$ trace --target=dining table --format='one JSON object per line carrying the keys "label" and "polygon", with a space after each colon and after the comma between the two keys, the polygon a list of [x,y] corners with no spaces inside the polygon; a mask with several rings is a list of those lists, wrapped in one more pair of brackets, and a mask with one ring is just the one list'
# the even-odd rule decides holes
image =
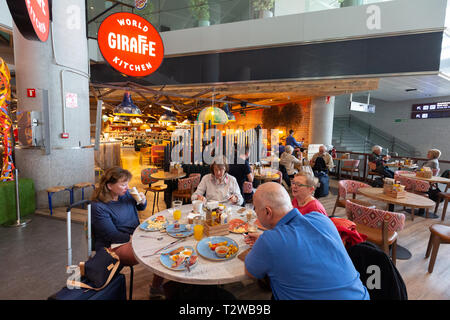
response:
{"label": "dining table", "polygon": [[403,173],[399,175],[402,176],[415,179],[429,182],[431,184],[436,184],[440,183],[441,184],[445,184],[446,186],[445,192],[447,192],[448,189],[450,185],[450,179],[442,177],[436,176],[432,176],[431,178],[427,178],[418,176],[417,177],[415,173]]}
{"label": "dining table", "polygon": [[392,162],[388,163],[385,163],[385,166],[389,167],[393,167],[398,169],[399,170],[407,170],[412,171],[418,168],[418,165],[416,164],[408,165],[397,162]]}
{"label": "dining table", "polygon": [[164,192],[164,200],[168,209],[171,205],[172,197],[172,193],[175,189],[176,191],[177,185],[176,180],[186,177],[186,173],[185,172],[175,173],[167,172],[163,170],[160,170],[155,173],[151,174],[151,178],[153,179],[160,180],[164,180],[166,185],[167,185],[167,189]]}
{"label": "dining table", "polygon": [[[135,229],[132,238],[132,249],[137,260],[148,270],[168,280],[189,284],[206,285],[217,285],[238,282],[250,279],[245,273],[244,262],[237,256],[251,247],[245,243],[243,234],[237,233],[230,233],[224,236],[235,241],[238,245],[238,251],[235,256],[223,261],[218,261],[205,258],[197,253],[198,257],[197,263],[190,268],[190,271],[185,270],[177,271],[170,269],[161,262],[161,254],[181,246],[192,246],[197,252],[197,245],[200,241],[196,241],[192,235],[184,238],[180,238],[181,242],[177,243],[171,247],[154,254],[158,250],[177,240],[164,231],[145,231],[142,224]],[[227,205],[231,210],[231,219],[238,218],[246,222],[246,213],[245,208],[233,205]],[[181,214],[180,224],[186,224],[189,222],[188,217],[193,211],[192,203],[179,207]],[[163,216],[171,223],[173,223],[173,217],[169,208],[156,214],[158,216]],[[206,241],[204,235],[202,240]]]}
{"label": "dining table", "polygon": [[277,173],[266,172],[262,173],[255,172],[254,175],[254,179],[262,181],[261,183],[278,180],[280,179],[280,175]]}

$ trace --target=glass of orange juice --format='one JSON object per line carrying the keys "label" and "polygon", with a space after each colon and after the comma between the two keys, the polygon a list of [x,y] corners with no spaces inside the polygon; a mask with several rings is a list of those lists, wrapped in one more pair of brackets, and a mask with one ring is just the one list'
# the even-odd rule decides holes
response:
{"label": "glass of orange juice", "polygon": [[203,237],[203,231],[204,227],[203,225],[203,221],[202,217],[198,216],[200,217],[194,217],[193,222],[194,228],[193,226],[194,236],[195,240],[200,241]]}
{"label": "glass of orange juice", "polygon": [[181,219],[181,211],[179,209],[175,209],[173,212],[173,218],[176,222],[177,221]]}

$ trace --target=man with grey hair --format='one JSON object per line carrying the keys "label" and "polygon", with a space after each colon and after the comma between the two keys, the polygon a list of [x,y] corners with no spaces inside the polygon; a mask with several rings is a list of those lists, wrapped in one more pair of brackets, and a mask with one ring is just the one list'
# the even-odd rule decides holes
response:
{"label": "man with grey hair", "polygon": [[382,150],[382,146],[376,145],[372,147],[372,154],[368,157],[369,165],[370,169],[378,173],[381,177],[394,178],[394,172],[391,170],[386,166],[385,165],[386,161],[390,159],[389,155],[384,156],[381,154]]}
{"label": "man with grey hair", "polygon": [[270,280],[274,300],[307,300],[324,299],[341,300],[345,299],[356,300],[369,300],[369,295],[367,290],[361,282],[359,275],[346,251],[338,232],[332,221],[326,216],[317,212],[312,212],[307,215],[301,215],[297,209],[292,207],[289,195],[285,189],[278,183],[270,182],[261,185],[254,194],[254,208],[260,222],[267,229],[263,234],[251,233],[246,237],[245,242],[253,247],[245,258],[245,272],[249,277],[261,279],[267,276]]}
{"label": "man with grey hair", "polygon": [[312,169],[318,171],[325,171],[328,173],[329,169],[330,171],[334,166],[334,164],[333,160],[331,156],[327,151],[327,149],[325,145],[321,145],[319,148],[319,152],[315,153],[312,158],[311,161],[311,166],[314,168],[316,165],[316,161],[319,157],[323,159],[325,163],[326,168],[322,168],[325,170]]}

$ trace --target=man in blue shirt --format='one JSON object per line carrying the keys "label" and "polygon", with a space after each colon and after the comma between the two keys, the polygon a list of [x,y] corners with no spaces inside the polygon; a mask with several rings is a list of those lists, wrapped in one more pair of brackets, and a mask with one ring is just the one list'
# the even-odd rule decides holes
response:
{"label": "man in blue shirt", "polygon": [[291,129],[289,132],[289,136],[286,139],[286,146],[291,145],[294,149],[302,147],[302,143],[297,142],[293,135],[294,131],[294,130]]}
{"label": "man in blue shirt", "polygon": [[254,194],[254,208],[261,224],[268,230],[261,234],[251,233],[246,238],[246,243],[252,245],[252,249],[246,257],[245,262],[245,271],[248,276],[260,279],[269,276],[274,299],[279,300],[314,300],[318,299],[337,300],[370,300],[367,289],[362,283],[359,276],[344,246],[337,230],[332,221],[321,213],[314,212],[302,216],[297,209],[293,208],[287,191],[278,183],[270,182],[261,185]]}

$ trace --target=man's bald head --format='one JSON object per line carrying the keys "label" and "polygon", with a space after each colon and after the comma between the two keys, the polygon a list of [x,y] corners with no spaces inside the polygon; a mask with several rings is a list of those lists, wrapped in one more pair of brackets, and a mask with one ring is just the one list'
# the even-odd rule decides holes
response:
{"label": "man's bald head", "polygon": [[290,196],[281,184],[273,182],[269,182],[263,184],[259,186],[255,193],[253,197],[254,207],[255,205],[255,211],[259,211],[262,212],[265,208],[269,208],[273,214],[273,221],[267,221],[274,227],[279,220],[293,208],[291,202]]}

